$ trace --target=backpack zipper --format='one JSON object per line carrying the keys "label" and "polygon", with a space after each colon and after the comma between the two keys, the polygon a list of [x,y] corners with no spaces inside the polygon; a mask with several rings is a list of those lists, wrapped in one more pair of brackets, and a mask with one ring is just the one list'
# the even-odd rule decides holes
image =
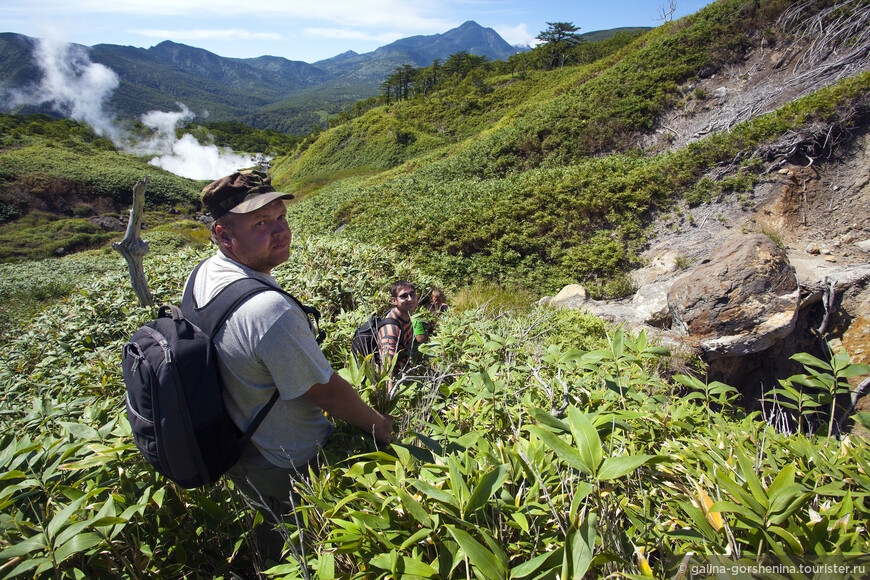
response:
{"label": "backpack zipper", "polygon": [[164,351],[165,363],[167,364],[172,363],[171,352],[168,341],[163,339],[158,342]]}

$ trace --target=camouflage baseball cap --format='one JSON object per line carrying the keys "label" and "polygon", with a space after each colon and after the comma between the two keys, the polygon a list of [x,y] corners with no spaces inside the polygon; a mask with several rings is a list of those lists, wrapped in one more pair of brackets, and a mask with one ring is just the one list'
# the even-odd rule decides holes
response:
{"label": "camouflage baseball cap", "polygon": [[264,172],[252,170],[247,170],[234,173],[208,184],[202,191],[201,198],[203,204],[215,220],[228,213],[248,213],[262,207],[276,199],[293,199],[293,194],[278,192],[271,186],[271,178]]}

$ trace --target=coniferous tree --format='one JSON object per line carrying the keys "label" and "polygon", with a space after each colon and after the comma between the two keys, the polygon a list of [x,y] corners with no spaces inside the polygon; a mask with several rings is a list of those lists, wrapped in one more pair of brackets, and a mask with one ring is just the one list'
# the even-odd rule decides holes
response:
{"label": "coniferous tree", "polygon": [[583,41],[577,33],[580,28],[575,26],[570,22],[547,22],[548,28],[540,33],[536,38],[544,43],[542,50],[543,57],[545,61],[545,68],[555,68],[557,63],[560,67],[564,65],[565,59],[570,49]]}

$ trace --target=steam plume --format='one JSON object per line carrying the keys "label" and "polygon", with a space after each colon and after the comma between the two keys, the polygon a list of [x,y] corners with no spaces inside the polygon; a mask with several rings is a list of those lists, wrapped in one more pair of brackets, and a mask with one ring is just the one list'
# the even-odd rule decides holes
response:
{"label": "steam plume", "polygon": [[154,131],[149,139],[137,142],[131,135],[123,130],[117,120],[106,111],[105,104],[120,83],[114,71],[104,65],[91,62],[85,47],[49,38],[38,41],[34,57],[43,74],[39,85],[25,90],[7,92],[6,101],[10,108],[25,104],[39,105],[48,103],[58,113],[89,125],[98,134],[109,139],[122,150],[141,155],[156,155],[150,163],[184,177],[195,179],[215,179],[256,163],[256,158],[220,149],[214,145],[200,145],[190,134],[177,139],[175,131],[179,124],[193,119],[195,115],[184,104],[178,103],[180,110],[175,112],[153,111],[142,115],[141,122]]}

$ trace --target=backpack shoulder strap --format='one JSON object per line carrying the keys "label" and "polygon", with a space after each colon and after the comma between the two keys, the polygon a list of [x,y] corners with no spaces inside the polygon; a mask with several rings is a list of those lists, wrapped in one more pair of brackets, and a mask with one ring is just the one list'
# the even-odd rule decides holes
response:
{"label": "backpack shoulder strap", "polygon": [[201,307],[197,307],[193,298],[193,287],[195,283],[196,276],[205,261],[201,261],[196,267],[190,277],[182,298],[182,310],[188,318],[212,338],[226,321],[230,314],[248,298],[256,294],[273,288],[253,278],[242,278],[231,283],[224,288],[211,300]]}
{"label": "backpack shoulder strap", "polygon": [[318,329],[321,315],[317,308],[304,305],[291,294],[282,289],[253,278],[241,278],[232,282],[225,287],[210,301],[197,309],[193,296],[193,288],[196,276],[205,259],[194,268],[182,298],[182,309],[192,321],[212,338],[226,321],[232,312],[253,295],[266,291],[274,291],[288,297],[307,315],[313,317],[318,331],[316,341],[320,344],[325,337],[325,332]]}
{"label": "backpack shoulder strap", "polygon": [[392,317],[386,317],[379,320],[377,324],[377,330],[380,330],[381,327],[392,324],[393,325],[401,327],[401,322],[399,319]]}
{"label": "backpack shoulder strap", "polygon": [[241,441],[242,449],[249,442],[254,433],[265,418],[268,413],[277,401],[279,397],[278,389],[276,387],[270,399],[259,411],[242,435]]}

